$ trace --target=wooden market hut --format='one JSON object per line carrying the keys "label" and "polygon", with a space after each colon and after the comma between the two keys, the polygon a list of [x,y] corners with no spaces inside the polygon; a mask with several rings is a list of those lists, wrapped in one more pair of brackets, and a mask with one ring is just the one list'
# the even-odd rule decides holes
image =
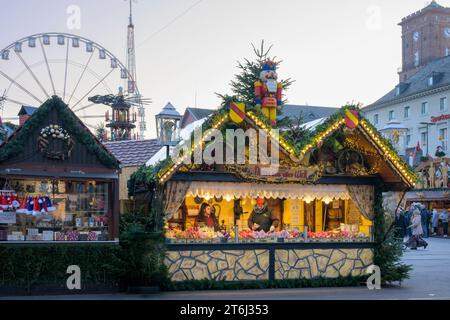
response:
{"label": "wooden market hut", "polygon": [[[17,196],[20,207],[9,206],[2,214],[10,220],[3,222],[0,216],[0,240],[17,241],[80,241],[84,240],[104,242],[117,240],[119,236],[118,174],[119,162],[96,138],[82,122],[59,97],[53,96],[35,111],[0,147],[0,183],[3,188],[1,192],[8,196],[13,194]],[[51,202],[45,204],[45,208],[41,201],[48,197]],[[34,206],[37,201],[40,205],[37,210]]]}
{"label": "wooden market hut", "polygon": [[[213,206],[223,228],[232,231],[235,226],[241,230],[248,228],[247,220],[253,208],[256,197],[264,197],[281,222],[277,230],[295,230],[306,235],[302,240],[288,239],[283,243],[269,243],[265,241],[238,239],[232,243],[216,243],[210,240],[177,239],[168,245],[169,250],[166,260],[172,279],[176,281],[196,279],[249,280],[350,276],[358,276],[363,274],[366,267],[373,263],[373,236],[371,231],[374,223],[376,202],[382,191],[406,191],[412,188],[415,182],[415,174],[398,155],[393,148],[359,112],[356,107],[344,107],[332,116],[302,125],[308,133],[296,144],[289,140],[289,134],[281,133],[279,143],[270,142],[271,156],[279,145],[279,167],[269,175],[263,173],[267,165],[249,163],[250,143],[262,138],[251,137],[245,145],[246,162],[240,164],[194,163],[194,155],[208,152],[213,156],[221,155],[220,150],[207,149],[212,136],[219,138],[215,133],[205,134],[209,128],[224,132],[228,129],[254,130],[264,133],[267,137],[276,134],[263,117],[251,111],[247,111],[242,122],[236,123],[230,120],[227,107],[219,110],[203,124],[203,139],[194,143],[193,147],[177,160],[169,163],[158,174],[160,187],[164,189],[165,197],[163,211],[169,229],[188,230],[192,228],[201,203],[206,202]],[[308,237],[319,237],[324,231],[345,230],[366,236],[363,241],[352,238],[344,241],[329,239],[318,242]],[[227,151],[226,145],[223,151],[224,156]]]}

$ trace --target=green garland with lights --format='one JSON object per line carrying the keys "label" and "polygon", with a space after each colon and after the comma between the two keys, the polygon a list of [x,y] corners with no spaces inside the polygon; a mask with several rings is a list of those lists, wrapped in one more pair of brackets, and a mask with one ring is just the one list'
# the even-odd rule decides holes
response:
{"label": "green garland with lights", "polygon": [[395,237],[394,228],[389,228],[390,223],[386,223],[386,216],[383,207],[383,185],[381,184],[375,186],[374,209],[374,238],[375,242],[374,253],[374,264],[380,267],[382,284],[387,284],[395,282],[401,282],[404,280],[409,278],[409,273],[412,269],[412,267],[401,262],[401,257],[403,253],[403,240]]}
{"label": "green garland with lights", "polygon": [[4,162],[14,155],[23,151],[26,143],[31,135],[41,127],[44,122],[45,124],[49,114],[53,108],[58,108],[59,118],[60,123],[73,138],[79,143],[83,144],[91,153],[95,155],[103,165],[112,168],[118,168],[118,161],[109,153],[105,149],[97,139],[90,133],[88,129],[82,126],[77,119],[77,117],[63,101],[58,96],[53,96],[34,112],[28,121],[14,133],[0,146],[0,162]]}

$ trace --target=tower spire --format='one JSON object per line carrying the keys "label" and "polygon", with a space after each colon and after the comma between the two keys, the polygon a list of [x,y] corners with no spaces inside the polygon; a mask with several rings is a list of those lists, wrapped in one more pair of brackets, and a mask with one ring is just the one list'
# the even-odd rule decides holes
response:
{"label": "tower spire", "polygon": [[[136,90],[137,86],[137,77],[135,49],[135,30],[133,22],[133,2],[137,3],[137,0],[125,0],[129,2],[129,9],[130,9],[128,30],[127,35],[127,67],[129,75],[128,76],[128,94],[132,95],[135,94],[139,94]],[[145,121],[145,110],[142,103],[137,106],[139,119],[139,139],[144,139],[145,137],[146,124]],[[139,100],[142,97],[138,97]]]}
{"label": "tower spire", "polygon": [[129,26],[133,26],[132,17],[132,4],[133,0],[129,0],[130,8],[129,24]]}

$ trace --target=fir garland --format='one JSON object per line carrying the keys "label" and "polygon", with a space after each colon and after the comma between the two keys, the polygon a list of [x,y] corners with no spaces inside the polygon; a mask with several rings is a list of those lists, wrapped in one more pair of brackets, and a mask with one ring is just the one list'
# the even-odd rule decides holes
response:
{"label": "fir garland", "polygon": [[49,113],[54,108],[58,108],[60,123],[69,132],[72,137],[76,137],[77,142],[82,144],[92,153],[97,156],[100,162],[107,167],[114,168],[118,168],[118,161],[110,154],[104,148],[87,129],[78,123],[78,118],[62,100],[58,96],[53,96],[34,112],[30,119],[3,143],[0,147],[0,162],[6,161],[13,155],[23,151],[27,140],[45,121]]}
{"label": "fir garland", "polygon": [[402,239],[395,238],[394,233],[394,229],[387,226],[383,206],[383,185],[379,184],[375,186],[374,205],[374,226],[373,233],[375,242],[374,253],[374,264],[380,267],[382,282],[384,284],[395,282],[401,282],[404,280],[409,278],[409,273],[412,269],[411,265],[406,265],[400,262],[401,257],[403,253],[402,243]]}

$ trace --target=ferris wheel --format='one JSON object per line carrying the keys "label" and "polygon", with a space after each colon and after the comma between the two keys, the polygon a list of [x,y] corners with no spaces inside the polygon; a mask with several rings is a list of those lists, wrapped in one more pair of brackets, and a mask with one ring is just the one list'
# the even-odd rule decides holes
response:
{"label": "ferris wheel", "polygon": [[90,96],[116,94],[122,86],[125,95],[133,108],[137,109],[138,127],[138,138],[143,139],[146,130],[144,105],[149,102],[140,95],[135,80],[122,62],[108,50],[96,42],[77,35],[62,33],[41,33],[25,37],[12,43],[0,51],[0,114],[3,120],[14,122],[21,107],[26,106],[38,107],[53,95],[59,96],[88,127],[95,129],[104,119],[108,106],[93,103],[88,100]]}

